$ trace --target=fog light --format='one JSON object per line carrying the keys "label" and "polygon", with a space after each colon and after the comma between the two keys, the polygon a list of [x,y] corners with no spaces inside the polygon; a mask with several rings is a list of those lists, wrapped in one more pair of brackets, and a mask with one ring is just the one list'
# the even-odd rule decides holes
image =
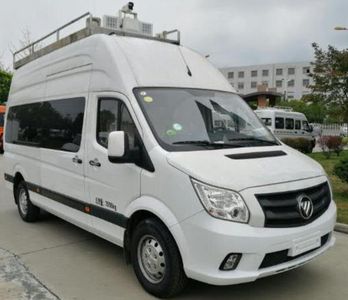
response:
{"label": "fog light", "polygon": [[221,264],[219,269],[223,271],[227,271],[234,270],[236,269],[240,261],[242,254],[236,253],[230,253],[232,254],[228,254]]}

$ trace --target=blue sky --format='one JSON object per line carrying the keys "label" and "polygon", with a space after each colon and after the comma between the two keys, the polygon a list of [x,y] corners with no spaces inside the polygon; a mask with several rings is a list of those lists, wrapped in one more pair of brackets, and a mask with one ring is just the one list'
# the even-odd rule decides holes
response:
{"label": "blue sky", "polygon": [[[216,66],[221,67],[279,62],[301,61],[312,59],[313,52],[311,46],[311,42],[317,42],[324,47],[331,44],[339,48],[348,48],[348,31],[334,31],[333,28],[338,25],[348,26],[348,0],[191,0],[137,0],[135,4],[135,9],[139,14],[141,20],[153,23],[156,32],[176,28],[181,30],[183,44],[198,51],[203,54],[210,54],[210,59]],[[105,14],[116,14],[119,8],[128,1],[117,0],[0,0],[0,61],[7,66],[11,66],[11,55],[9,49],[20,46],[18,42],[22,36],[22,31],[28,29],[33,39],[38,38],[85,12],[89,11],[98,16]]]}

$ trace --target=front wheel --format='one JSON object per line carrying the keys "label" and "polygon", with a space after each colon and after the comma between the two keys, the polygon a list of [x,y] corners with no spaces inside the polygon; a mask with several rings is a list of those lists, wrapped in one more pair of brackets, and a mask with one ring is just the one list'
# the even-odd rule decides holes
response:
{"label": "front wheel", "polygon": [[38,220],[40,213],[40,209],[34,205],[32,203],[30,200],[29,193],[26,185],[24,181],[22,181],[17,185],[15,196],[16,194],[16,202],[18,206],[18,210],[21,217],[25,222],[34,222]]}
{"label": "front wheel", "polygon": [[155,219],[147,219],[140,222],[135,229],[131,241],[131,256],[134,270],[137,277],[145,290],[154,295],[161,298],[168,298],[178,294],[183,290],[187,282],[187,278],[184,272],[181,256],[174,240],[167,228],[160,222]]}

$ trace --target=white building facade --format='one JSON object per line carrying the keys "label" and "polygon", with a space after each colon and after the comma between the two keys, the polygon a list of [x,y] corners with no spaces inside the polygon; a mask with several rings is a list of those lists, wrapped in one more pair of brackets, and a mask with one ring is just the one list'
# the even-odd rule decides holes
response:
{"label": "white building facade", "polygon": [[283,94],[285,98],[289,100],[296,99],[301,99],[304,95],[312,93],[309,87],[313,82],[312,78],[308,75],[314,70],[309,61],[305,62],[287,63],[282,63],[258,65],[245,66],[224,68],[220,70],[238,92],[245,95],[256,92],[259,85],[264,85],[271,89],[276,89],[276,91]]}

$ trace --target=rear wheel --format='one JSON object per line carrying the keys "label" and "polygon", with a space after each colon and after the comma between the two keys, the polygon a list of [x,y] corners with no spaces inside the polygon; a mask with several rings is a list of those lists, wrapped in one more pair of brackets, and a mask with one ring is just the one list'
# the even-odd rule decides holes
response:
{"label": "rear wheel", "polygon": [[40,213],[40,209],[36,206],[32,204],[27,187],[24,181],[23,181],[18,184],[18,185],[15,192],[16,197],[16,201],[18,208],[19,213],[22,219],[26,222],[34,222],[38,220]]}
{"label": "rear wheel", "polygon": [[178,294],[183,290],[187,282],[187,278],[184,272],[181,257],[176,244],[168,229],[160,222],[155,219],[147,219],[140,222],[134,230],[131,241],[131,256],[134,270],[137,277],[145,290],[158,297],[164,298],[168,298]]}

